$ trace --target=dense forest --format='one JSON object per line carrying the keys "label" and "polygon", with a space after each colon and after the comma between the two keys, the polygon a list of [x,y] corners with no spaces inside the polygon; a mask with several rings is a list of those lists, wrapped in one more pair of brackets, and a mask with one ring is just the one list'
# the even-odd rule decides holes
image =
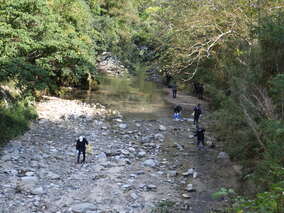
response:
{"label": "dense forest", "polygon": [[205,95],[210,104],[212,112],[212,126],[219,141],[224,142],[226,150],[235,161],[241,162],[243,166],[243,181],[254,181],[255,190],[250,199],[235,198],[232,212],[283,212],[284,170],[284,40],[284,0],[107,0],[0,0],[0,99],[0,131],[3,142],[26,130],[28,121],[36,116],[31,103],[45,94],[59,95],[62,87],[82,87],[87,84],[96,84],[99,78],[96,68],[96,61],[101,52],[108,51],[118,56],[129,70],[135,70],[138,65],[157,70],[161,76],[170,76],[177,82],[178,86],[191,93],[193,80],[205,85]]}

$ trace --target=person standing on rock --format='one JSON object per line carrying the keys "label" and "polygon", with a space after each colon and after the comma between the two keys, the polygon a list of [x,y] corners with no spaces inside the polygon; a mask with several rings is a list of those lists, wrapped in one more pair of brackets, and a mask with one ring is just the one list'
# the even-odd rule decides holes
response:
{"label": "person standing on rock", "polygon": [[78,150],[77,163],[79,163],[80,159],[81,152],[83,155],[83,159],[81,163],[84,163],[85,162],[86,146],[87,144],[88,146],[88,142],[87,140],[84,136],[80,136],[76,141],[76,150]]}
{"label": "person standing on rock", "polygon": [[[205,135],[204,137],[205,131],[205,129],[201,127],[200,128],[197,124],[197,128],[194,136],[197,137],[197,146],[199,150],[202,149],[200,148],[206,146],[205,145],[204,141]],[[200,147],[200,143],[201,145],[201,147]]]}
{"label": "person standing on rock", "polygon": [[177,85],[174,83],[172,86],[172,94],[173,98],[176,98],[177,92]]}
{"label": "person standing on rock", "polygon": [[198,125],[199,118],[202,113],[201,104],[198,104],[198,105],[194,107],[193,111],[194,121],[194,125]]}

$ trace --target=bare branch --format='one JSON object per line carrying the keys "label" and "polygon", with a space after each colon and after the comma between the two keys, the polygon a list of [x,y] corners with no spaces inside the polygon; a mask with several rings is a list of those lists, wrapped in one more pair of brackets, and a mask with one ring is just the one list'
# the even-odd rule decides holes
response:
{"label": "bare branch", "polygon": [[216,40],[211,43],[211,44],[207,49],[207,57],[211,56],[210,55],[210,49],[224,36],[231,33],[233,31],[231,30],[228,31],[219,35]]}
{"label": "bare branch", "polygon": [[258,142],[263,149],[267,149],[265,147],[265,145],[261,139],[261,135],[258,131],[258,126],[257,124],[252,118],[248,112],[245,106],[242,101],[243,100],[241,99],[246,100],[248,99],[244,96],[241,96],[240,99],[241,100],[240,104],[242,108],[243,112],[248,123],[248,124],[252,130]]}

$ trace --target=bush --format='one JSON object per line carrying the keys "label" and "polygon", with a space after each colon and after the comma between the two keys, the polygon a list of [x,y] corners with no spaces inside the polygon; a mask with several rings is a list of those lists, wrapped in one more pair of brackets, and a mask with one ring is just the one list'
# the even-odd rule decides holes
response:
{"label": "bush", "polygon": [[23,133],[28,129],[29,121],[36,118],[36,113],[34,109],[29,103],[27,100],[25,100],[17,103],[8,108],[1,108],[0,111],[0,134],[1,136],[0,140],[0,144],[3,144],[9,140]]}

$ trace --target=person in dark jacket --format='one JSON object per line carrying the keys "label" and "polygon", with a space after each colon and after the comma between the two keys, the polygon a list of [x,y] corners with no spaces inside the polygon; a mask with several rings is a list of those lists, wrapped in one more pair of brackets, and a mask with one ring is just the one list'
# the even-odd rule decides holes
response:
{"label": "person in dark jacket", "polygon": [[201,104],[198,104],[198,105],[194,107],[193,112],[194,116],[193,114],[194,118],[194,124],[197,125],[198,125],[199,118],[202,113]]}
{"label": "person in dark jacket", "polygon": [[172,92],[173,98],[176,98],[177,92],[177,86],[178,85],[174,84],[172,86]]}
{"label": "person in dark jacket", "polygon": [[86,145],[88,145],[88,141],[87,140],[84,136],[80,136],[76,141],[76,150],[78,150],[77,163],[79,163],[80,159],[81,152],[83,155],[83,159],[81,163],[84,163],[85,161]]}
{"label": "person in dark jacket", "polygon": [[203,84],[199,84],[198,89],[198,97],[199,99],[203,99],[204,88]]}
{"label": "person in dark jacket", "polygon": [[178,106],[175,106],[174,111],[174,118],[176,119],[180,119],[181,118],[181,114],[182,108],[180,105],[176,105]]}
{"label": "person in dark jacket", "polygon": [[198,93],[199,83],[196,81],[193,82],[193,87],[194,95],[198,97]]}
{"label": "person in dark jacket", "polygon": [[203,148],[205,145],[204,141],[205,135],[204,137],[205,131],[205,129],[201,127],[198,127],[198,125],[194,136],[197,137],[197,146],[200,150],[200,144],[201,144]]}

